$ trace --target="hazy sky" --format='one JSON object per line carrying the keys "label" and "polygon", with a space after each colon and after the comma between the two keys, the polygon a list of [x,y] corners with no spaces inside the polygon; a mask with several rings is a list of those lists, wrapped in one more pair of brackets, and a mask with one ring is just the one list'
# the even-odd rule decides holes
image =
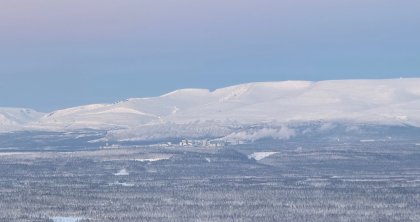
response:
{"label": "hazy sky", "polygon": [[155,96],[178,88],[197,87],[211,89],[244,82],[298,79],[313,80],[355,78],[379,78],[420,77],[420,0],[414,0],[197,0],[12,0],[0,0],[0,106],[29,107],[44,111],[96,102],[112,102],[131,97]]}

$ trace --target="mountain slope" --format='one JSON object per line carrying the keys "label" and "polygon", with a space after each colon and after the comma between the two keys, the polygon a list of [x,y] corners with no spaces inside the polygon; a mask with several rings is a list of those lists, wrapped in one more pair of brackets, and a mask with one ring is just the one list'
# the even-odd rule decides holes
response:
{"label": "mountain slope", "polygon": [[36,121],[40,118],[46,114],[38,112],[31,109],[17,108],[0,108],[0,131],[8,131],[22,129],[23,126],[31,123]]}
{"label": "mountain slope", "polygon": [[[77,107],[56,111],[45,115],[39,118],[39,112],[27,116],[18,114],[18,118],[4,114],[0,115],[1,128],[5,126],[16,125],[39,130],[71,130],[89,128],[109,131],[109,136],[128,139],[138,138],[143,139],[157,139],[163,136],[169,137],[186,137],[190,135],[197,137],[226,137],[231,138],[237,135],[272,135],[280,138],[294,136],[293,132],[288,131],[285,127],[291,124],[319,121],[328,122],[343,122],[367,124],[420,126],[420,78],[408,79],[360,80],[338,80],[313,82],[303,81],[264,82],[243,84],[210,91],[206,89],[182,89],[158,97],[144,98],[136,98],[112,104],[97,104]],[[243,134],[237,131],[245,127],[264,124],[270,127],[263,132],[254,131]]]}

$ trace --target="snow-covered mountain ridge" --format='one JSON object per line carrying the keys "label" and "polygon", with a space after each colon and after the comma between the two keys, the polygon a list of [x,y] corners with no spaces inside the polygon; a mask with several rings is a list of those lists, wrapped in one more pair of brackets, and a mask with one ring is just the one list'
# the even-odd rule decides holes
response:
{"label": "snow-covered mountain ridge", "polygon": [[163,136],[173,137],[194,134],[198,137],[202,136],[231,137],[241,132],[232,132],[232,128],[238,129],[243,126],[262,125],[274,126],[262,132],[268,135],[276,135],[280,138],[294,135],[285,128],[291,124],[317,121],[330,122],[347,122],[365,124],[398,125],[408,125],[420,127],[420,78],[409,78],[405,79],[361,80],[339,80],[312,82],[306,81],[263,82],[243,84],[219,89],[212,91],[205,89],[182,89],[158,97],[144,98],[135,98],[112,104],[95,104],[60,110],[45,114],[25,109],[0,109],[0,131],[27,130],[67,131],[87,128],[105,130],[109,131],[109,136],[128,139],[154,139]]}
{"label": "snow-covered mountain ridge", "polygon": [[22,127],[34,121],[36,121],[40,118],[45,114],[31,109],[15,108],[0,108],[0,132],[4,131],[8,131],[22,129]]}

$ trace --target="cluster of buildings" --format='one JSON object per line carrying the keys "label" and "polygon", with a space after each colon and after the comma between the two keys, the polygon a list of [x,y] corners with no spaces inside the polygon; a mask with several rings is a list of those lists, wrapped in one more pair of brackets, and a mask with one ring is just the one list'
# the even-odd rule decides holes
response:
{"label": "cluster of buildings", "polygon": [[201,140],[190,140],[184,139],[186,140],[182,140],[179,144],[179,146],[184,147],[222,147],[226,145],[224,141],[219,141]]}
{"label": "cluster of buildings", "polygon": [[[223,147],[227,145],[227,142],[223,141],[205,140],[206,139],[200,140],[182,139],[179,143],[175,143],[169,142],[147,145],[149,147],[203,147],[214,148]],[[105,149],[112,149],[121,148],[138,147],[138,145],[128,145],[112,144],[106,143],[106,145],[100,148]]]}

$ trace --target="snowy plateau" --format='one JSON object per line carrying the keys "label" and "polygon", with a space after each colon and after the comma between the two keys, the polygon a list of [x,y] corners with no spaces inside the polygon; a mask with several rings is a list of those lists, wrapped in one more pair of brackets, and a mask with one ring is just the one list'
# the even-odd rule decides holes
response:
{"label": "snowy plateau", "polygon": [[313,82],[309,81],[289,81],[248,83],[214,90],[200,89],[181,89],[158,97],[144,98],[134,98],[111,104],[94,104],[59,110],[49,113],[41,113],[31,109],[9,108],[0,108],[0,135],[7,135],[25,132],[35,133],[40,132],[63,136],[88,137],[82,132],[102,132],[90,137],[89,143],[129,142],[153,142],[176,141],[183,139],[199,140],[203,139],[235,143],[252,142],[264,139],[285,140],[309,137],[336,139],[344,139],[358,134],[357,139],[388,139],[400,135],[418,134],[420,123],[420,78],[399,79],[365,80],[337,80]]}

